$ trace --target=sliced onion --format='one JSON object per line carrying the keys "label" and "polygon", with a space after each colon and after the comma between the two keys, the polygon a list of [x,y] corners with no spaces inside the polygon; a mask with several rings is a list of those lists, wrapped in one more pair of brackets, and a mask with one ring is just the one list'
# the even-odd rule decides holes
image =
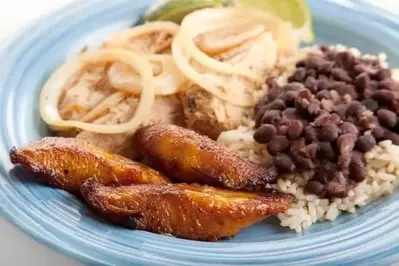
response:
{"label": "sliced onion", "polygon": [[[234,67],[227,63],[221,62],[211,57],[199,48],[195,42],[195,38],[199,35],[207,32],[211,30],[219,30],[223,27],[235,27],[236,23],[232,22],[235,20],[230,20],[230,24],[226,23],[226,20],[223,19],[223,15],[230,9],[204,9],[192,13],[185,17],[182,23],[180,31],[181,33],[181,41],[189,57],[194,59],[199,63],[223,74],[232,74],[244,76],[253,80],[259,82],[260,78],[249,70],[244,68]],[[209,15],[218,15],[219,17],[217,21],[211,20]]]}
{"label": "sliced onion", "polygon": [[129,42],[144,35],[152,34],[156,32],[165,33],[173,35],[177,33],[179,29],[179,25],[175,23],[167,21],[156,21],[122,31],[115,34],[108,40],[104,42],[103,47],[108,48],[114,48],[129,49],[130,47]]}
{"label": "sliced onion", "polygon": [[[261,25],[250,25],[248,30],[241,33],[235,36],[230,36],[222,40],[218,39],[213,39],[209,37],[205,37],[204,35],[210,35],[205,33],[199,35],[195,38],[195,42],[201,50],[207,54],[216,54],[221,53],[225,51],[241,44],[249,39],[254,38],[260,35],[265,32],[265,28]],[[225,29],[217,30],[217,33],[222,34]]]}
{"label": "sliced onion", "polygon": [[[104,49],[97,51],[84,53],[62,65],[50,78],[43,87],[40,98],[40,113],[42,118],[46,123],[59,129],[67,130],[71,128],[75,128],[96,133],[111,134],[116,134],[130,132],[136,129],[143,122],[150,111],[155,97],[155,93],[152,82],[153,78],[150,62],[144,58],[128,51],[120,49]],[[141,78],[141,86],[146,89],[142,90],[138,105],[134,116],[129,122],[116,125],[101,125],[72,120],[65,120],[61,117],[58,109],[58,105],[63,89],[73,75],[88,64],[97,63],[107,63],[110,62],[120,62],[127,65],[139,73]]]}
{"label": "sliced onion", "polygon": [[[169,95],[177,93],[186,79],[182,72],[178,69],[172,56],[168,55],[145,55],[144,57],[152,63],[153,69],[153,85],[156,95]],[[139,75],[123,64],[114,64],[110,69],[108,73],[108,77],[111,85],[116,88],[129,91],[136,94],[140,94],[143,88],[142,88]]]}
{"label": "sliced onion", "polygon": [[[179,32],[175,38],[172,48],[173,55],[177,65],[184,75],[190,80],[215,96],[223,100],[231,103],[238,106],[248,107],[255,105],[255,100],[249,97],[235,97],[235,92],[229,93],[228,90],[234,90],[234,88],[229,88],[227,84],[224,88],[227,92],[223,91],[222,89],[211,82],[211,77],[206,73],[199,73],[192,65],[187,57],[186,52],[182,44],[181,40],[181,36],[182,32]],[[261,38],[266,38],[271,44],[269,49],[276,49],[274,42],[270,34],[265,33]],[[276,50],[270,52],[275,54]],[[275,60],[275,55],[273,57]]]}

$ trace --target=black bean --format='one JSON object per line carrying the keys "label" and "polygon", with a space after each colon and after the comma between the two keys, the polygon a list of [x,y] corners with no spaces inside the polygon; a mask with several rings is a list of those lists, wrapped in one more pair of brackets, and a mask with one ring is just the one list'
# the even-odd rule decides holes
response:
{"label": "black bean", "polygon": [[350,152],[343,154],[339,156],[338,160],[338,164],[340,169],[342,172],[342,173],[349,174],[349,168],[352,158],[352,156]]}
{"label": "black bean", "polygon": [[305,127],[304,131],[304,135],[307,142],[317,141],[318,139],[318,130],[314,127],[310,125],[309,125]]}
{"label": "black bean", "polygon": [[276,127],[270,124],[264,124],[257,129],[254,134],[254,139],[259,143],[267,143],[272,140],[275,136],[277,132]]}
{"label": "black bean", "polygon": [[395,126],[397,122],[397,117],[395,113],[389,110],[385,109],[381,109],[377,111],[377,116],[381,124],[387,127],[391,128]]}
{"label": "black bean", "polygon": [[355,134],[351,134],[347,133],[348,134],[343,134],[338,137],[337,142],[337,147],[340,153],[341,154],[345,154],[351,152],[355,146],[355,143],[357,139],[357,137]]}
{"label": "black bean", "polygon": [[296,65],[297,68],[301,67],[305,67],[306,65],[306,60],[301,60],[297,62]]}
{"label": "black bean", "polygon": [[326,89],[319,91],[316,96],[319,100],[324,99],[332,99],[332,97],[330,91],[329,91]]}
{"label": "black bean", "polygon": [[393,132],[386,130],[384,133],[384,134],[382,139],[387,140],[391,140],[393,144],[398,145],[399,145],[399,135]]}
{"label": "black bean", "polygon": [[319,149],[319,145],[316,143],[312,143],[300,149],[300,155],[304,156],[303,157],[311,159],[315,159],[318,151]]}
{"label": "black bean", "polygon": [[279,96],[281,92],[280,88],[273,88],[269,90],[267,95],[268,101],[272,101],[274,100]]}
{"label": "black bean", "polygon": [[360,152],[360,154],[356,156],[354,155],[352,158],[352,160],[350,166],[350,176],[349,174],[350,179],[358,183],[364,181],[366,174],[365,166],[363,162],[362,154]]}
{"label": "black bean", "polygon": [[345,119],[346,117],[346,111],[348,107],[348,105],[346,104],[337,104],[339,105],[335,106],[334,111],[339,115],[341,119]]}
{"label": "black bean", "polygon": [[392,91],[397,90],[399,86],[397,82],[396,82],[391,79],[387,79],[380,81],[378,85],[379,89],[384,90],[388,90]]}
{"label": "black bean", "polygon": [[281,99],[275,99],[275,100],[268,104],[267,107],[268,110],[283,110],[287,107],[286,106],[283,100]]}
{"label": "black bean", "polygon": [[358,135],[359,131],[357,127],[353,124],[348,122],[343,122],[339,127],[341,135],[342,134],[346,134],[348,133]]}
{"label": "black bean", "polygon": [[272,156],[279,154],[277,153],[283,152],[289,148],[290,144],[290,143],[286,137],[284,136],[276,136],[268,143],[267,148],[269,154],[274,155]]}
{"label": "black bean", "polygon": [[349,52],[345,51],[343,52],[338,52],[335,60],[338,66],[340,66],[346,69],[346,70],[350,70],[353,66],[355,61],[355,56]]}
{"label": "black bean", "polygon": [[359,137],[359,138],[356,143],[356,148],[362,152],[364,152],[364,153],[369,151],[376,145],[376,141],[373,135],[366,135]]}
{"label": "black bean", "polygon": [[267,109],[265,105],[264,105],[260,107],[258,107],[258,108],[255,112],[255,121],[256,125],[255,125],[257,129],[262,123],[262,119],[264,114],[266,110]]}
{"label": "black bean", "polygon": [[320,182],[316,180],[309,180],[304,189],[305,192],[309,194],[314,194],[320,196],[323,194],[324,190],[324,185]]}
{"label": "black bean", "polygon": [[316,78],[317,74],[316,70],[314,69],[308,69],[306,72],[306,76],[309,77],[311,77]]}
{"label": "black bean", "polygon": [[277,127],[277,131],[278,135],[283,135],[283,136],[287,135],[288,131],[288,126],[284,125],[280,125]]}
{"label": "black bean", "polygon": [[381,89],[373,92],[372,93],[371,97],[377,101],[381,104],[389,104],[394,98],[394,94],[392,91],[385,89]]}
{"label": "black bean", "polygon": [[377,72],[375,76],[377,80],[381,81],[386,79],[390,79],[392,76],[391,70],[389,69],[384,68],[382,69],[381,69]]}
{"label": "black bean", "polygon": [[284,110],[282,114],[284,116],[291,119],[296,119],[300,117],[295,108],[288,108]]}
{"label": "black bean", "polygon": [[364,107],[363,106],[360,102],[356,101],[353,101],[349,103],[346,110],[346,116],[357,116],[360,112],[364,111]]}
{"label": "black bean", "polygon": [[318,84],[318,89],[319,91],[324,90],[328,90],[329,85],[330,81],[327,77],[323,75],[319,75]]}
{"label": "black bean", "polygon": [[295,154],[295,159],[297,163],[297,164],[301,169],[306,170],[312,170],[316,168],[316,165],[314,160],[307,158],[304,157],[298,154]]}
{"label": "black bean", "polygon": [[319,145],[319,155],[318,155],[320,158],[328,160],[333,161],[336,159],[336,152],[335,152],[333,147],[332,146],[329,142],[320,142]]}
{"label": "black bean", "polygon": [[334,66],[334,62],[326,61],[325,61],[319,65],[317,70],[319,71],[317,72],[324,74],[328,74],[326,75],[330,74],[330,73]]}
{"label": "black bean", "polygon": [[371,82],[369,75],[366,73],[364,72],[355,77],[355,83],[356,87],[359,91],[363,91],[370,86],[370,82]]}
{"label": "black bean", "polygon": [[378,141],[382,139],[384,135],[385,130],[382,128],[380,127],[376,127],[372,129],[372,133],[376,140],[378,140]]}
{"label": "black bean", "polygon": [[321,141],[324,141],[331,142],[338,138],[339,133],[339,129],[337,125],[333,124],[326,124],[320,128],[320,131],[318,135],[318,139]]}
{"label": "black bean", "polygon": [[306,76],[306,69],[304,68],[297,68],[293,75],[288,78],[288,82],[301,82],[305,80]]}
{"label": "black bean", "polygon": [[338,183],[338,182],[331,181],[327,183],[325,187],[326,192],[329,197],[343,198],[347,196],[348,193],[348,189],[346,185]]}
{"label": "black bean", "polygon": [[320,45],[319,48],[323,53],[325,53],[331,50],[329,48],[327,45]]}
{"label": "black bean", "polygon": [[335,51],[327,51],[329,52],[325,52],[327,53],[325,54],[328,60],[335,60],[337,55],[337,52]]}
{"label": "black bean", "polygon": [[311,76],[308,76],[305,81],[304,83],[305,87],[311,91],[313,93],[317,93],[318,87],[318,82],[315,77]]}
{"label": "black bean", "polygon": [[280,171],[278,172],[289,173],[294,172],[296,168],[294,163],[290,156],[286,154],[282,153],[275,156],[274,156],[273,160],[274,166]]}
{"label": "black bean", "polygon": [[317,55],[310,55],[306,60],[306,67],[309,68],[317,69],[320,65],[324,63],[324,59],[321,56]]}
{"label": "black bean", "polygon": [[331,71],[331,76],[334,80],[341,81],[349,83],[352,82],[352,78],[349,75],[344,69],[338,68],[333,68]]}
{"label": "black bean", "polygon": [[295,106],[295,100],[298,95],[298,92],[296,91],[286,91],[288,92],[284,92],[281,96],[281,99],[284,101],[286,106],[291,106],[291,107]]}
{"label": "black bean", "polygon": [[299,138],[302,134],[304,127],[302,122],[298,120],[292,120],[289,125],[287,134],[289,139],[293,140]]}
{"label": "black bean", "polygon": [[369,110],[373,112],[377,110],[379,107],[378,102],[374,100],[369,98],[370,99],[366,99],[362,101],[362,104]]}
{"label": "black bean", "polygon": [[262,118],[262,123],[265,124],[274,124],[278,123],[281,119],[281,111],[277,110],[270,110],[265,112]]}

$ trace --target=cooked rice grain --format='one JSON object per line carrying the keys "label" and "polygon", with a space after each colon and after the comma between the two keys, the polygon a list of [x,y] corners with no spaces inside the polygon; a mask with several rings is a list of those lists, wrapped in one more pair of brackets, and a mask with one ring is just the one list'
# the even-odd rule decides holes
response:
{"label": "cooked rice grain", "polygon": [[[348,212],[352,213],[356,212],[356,207],[364,206],[372,202],[385,195],[393,193],[394,189],[399,187],[399,161],[391,158],[399,158],[399,146],[393,145],[391,141],[382,141],[365,155],[367,166],[367,176],[365,181],[357,185],[354,189],[349,192],[348,197],[344,198],[328,199],[321,199],[314,195],[307,195],[303,192],[306,181],[310,179],[314,174],[312,171],[285,175],[278,179],[276,189],[282,192],[291,194],[296,196],[297,202],[290,207],[286,212],[278,215],[282,226],[301,232],[313,224],[319,221],[333,221],[343,212]],[[247,127],[241,127],[235,130],[223,132],[217,141],[227,146],[230,150],[234,151],[256,163],[266,165],[271,163],[271,158],[268,154],[264,146],[255,142],[253,138],[253,131]]]}

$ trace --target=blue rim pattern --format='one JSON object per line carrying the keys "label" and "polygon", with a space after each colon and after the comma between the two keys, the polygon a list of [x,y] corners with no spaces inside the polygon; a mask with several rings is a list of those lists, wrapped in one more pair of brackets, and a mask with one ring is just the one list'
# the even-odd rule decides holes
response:
{"label": "blue rim pattern", "polygon": [[[74,257],[87,264],[120,265],[134,264],[141,265],[190,265],[194,263],[201,265],[234,265],[243,264],[264,265],[369,264],[388,264],[399,261],[399,195],[395,195],[364,209],[354,216],[344,217],[342,221],[301,236],[290,233],[280,239],[275,235],[265,239],[241,237],[238,241],[211,243],[206,243],[184,240],[137,231],[130,231],[110,225],[98,219],[74,197],[64,192],[45,187],[35,182],[20,169],[13,169],[8,157],[8,150],[13,146],[20,146],[33,139],[37,139],[46,134],[37,113],[38,89],[51,71],[64,61],[70,52],[69,47],[77,42],[72,36],[83,36],[87,33],[95,31],[97,26],[105,27],[117,21],[126,26],[130,21],[121,21],[121,17],[126,18],[137,16],[149,5],[143,1],[119,0],[95,0],[73,4],[27,29],[7,46],[0,54],[0,123],[3,125],[0,130],[0,174],[0,213],[34,238],[58,251]],[[369,31],[379,32],[385,36],[378,42],[398,66],[399,58],[393,47],[398,47],[399,41],[398,33],[399,24],[391,14],[381,12],[370,6],[358,1],[344,1],[348,6],[341,6],[332,1],[310,0],[310,5],[315,15],[315,20],[329,29],[335,25],[340,29],[346,29],[362,36],[370,36]],[[322,33],[329,41],[337,37]],[[365,47],[371,52],[375,52],[372,47]],[[359,27],[363,23],[368,27]],[[359,41],[359,46],[365,45]]]}

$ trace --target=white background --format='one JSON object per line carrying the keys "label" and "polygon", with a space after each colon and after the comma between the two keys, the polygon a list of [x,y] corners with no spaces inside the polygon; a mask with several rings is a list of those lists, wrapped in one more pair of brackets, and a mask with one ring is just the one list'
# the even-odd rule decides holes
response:
{"label": "white background", "polygon": [[[79,264],[71,259],[65,257],[34,241],[0,218],[0,265],[26,266],[30,265],[51,266],[55,265],[60,266],[78,266]],[[55,9],[60,8],[74,0],[0,0],[0,46],[1,40],[14,33],[19,28],[32,22]],[[374,4],[392,11],[399,11],[399,1],[395,0],[368,0]],[[345,3],[345,0],[332,0],[338,2]],[[83,1],[90,1],[88,0],[80,0]],[[130,0],[133,1],[140,1],[138,0]]]}

